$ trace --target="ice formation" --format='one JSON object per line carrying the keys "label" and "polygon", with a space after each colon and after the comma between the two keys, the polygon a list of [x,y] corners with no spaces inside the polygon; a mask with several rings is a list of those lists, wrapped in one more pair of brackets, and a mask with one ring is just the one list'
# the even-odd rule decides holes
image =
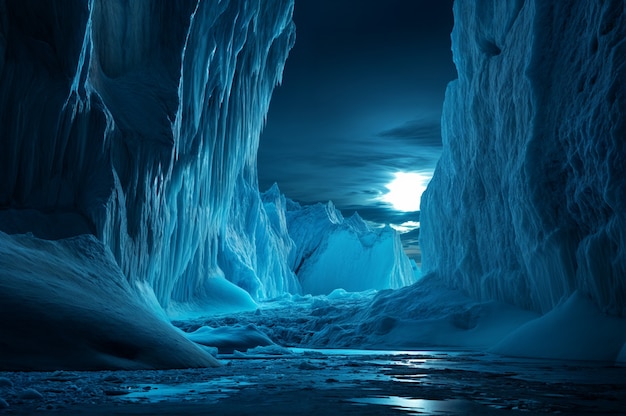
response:
{"label": "ice formation", "polygon": [[[346,219],[330,203],[303,207],[285,198],[276,187],[261,196],[257,188],[256,157],[259,135],[272,93],[294,40],[293,0],[197,0],[129,2],[122,0],[70,0],[62,2],[0,2],[0,305],[0,367],[13,369],[194,367],[216,364],[204,345],[275,345],[252,325],[226,329],[210,327],[185,336],[166,320],[199,312],[256,310],[257,301],[287,294],[331,294],[312,301],[312,308],[328,315],[316,321],[313,337],[378,345],[423,345],[422,341],[484,346],[498,342],[495,351],[548,357],[589,358],[595,344],[579,342],[592,333],[604,343],[596,358],[609,359],[626,356],[624,320],[608,316],[626,314],[626,210],[624,126],[626,61],[624,2],[591,2],[456,0],[453,53],[459,76],[448,88],[443,117],[444,153],[422,202],[421,241],[426,282],[395,293],[381,292],[359,317],[345,311],[346,324],[328,326],[328,316],[341,310],[329,304],[346,290],[397,288],[414,282],[414,273],[392,228],[372,229],[357,215]],[[501,303],[546,313],[542,318]],[[461,289],[479,301],[459,295],[449,287]]]}
{"label": "ice formation", "polygon": [[422,200],[421,235],[424,273],[433,272],[450,285],[481,299],[496,299],[545,313],[572,295],[587,297],[604,313],[623,316],[626,312],[626,151],[625,144],[626,80],[626,3],[619,1],[593,2],[459,0],[454,2],[455,26],[452,34],[453,54],[459,77],[448,86],[443,113],[443,154],[430,185]]}
{"label": "ice formation", "polygon": [[267,211],[278,214],[282,210],[284,218],[280,223],[281,229],[286,225],[289,235],[294,243],[294,247],[288,254],[289,267],[297,276],[303,294],[326,295],[337,289],[343,289],[350,292],[356,292],[374,289],[395,289],[415,283],[416,274],[409,259],[404,252],[398,233],[389,226],[383,228],[373,229],[356,213],[346,220],[332,202],[303,206],[282,196],[277,186],[275,185],[262,195]]}
{"label": "ice formation", "polygon": [[[231,1],[129,2],[92,0],[60,5],[53,3],[3,3],[1,82],[2,135],[0,204],[13,208],[11,215],[33,209],[54,223],[60,213],[73,215],[83,227],[77,233],[88,229],[107,245],[131,283],[148,283],[163,307],[168,308],[172,302],[202,302],[216,286],[210,280],[224,278],[217,261],[229,229],[242,230],[238,240],[250,238],[245,228],[259,216],[260,201],[256,184],[256,148],[273,87],[278,83],[287,54],[294,42],[293,1]],[[261,279],[271,275],[280,280],[285,274],[280,270],[258,268]],[[41,234],[27,222],[23,230]],[[48,232],[47,238],[67,236]],[[255,252],[256,241],[247,241]]]}
{"label": "ice formation", "polygon": [[[77,0],[69,2],[2,2],[0,26],[0,146],[0,223],[5,231],[53,240],[46,247],[57,254],[65,238],[88,233],[95,235],[112,255],[129,283],[125,288],[144,304],[154,304],[154,312],[187,306],[202,308],[224,298],[250,308],[254,303],[249,295],[225,279],[218,257],[228,249],[227,232],[245,230],[236,237],[250,247],[253,257],[258,250],[267,266],[254,269],[256,279],[283,279],[285,275],[265,247],[257,248],[254,235],[246,232],[263,214],[257,187],[256,157],[259,135],[273,89],[281,75],[284,62],[294,41],[293,0],[138,2]],[[22,270],[20,265],[2,270],[3,280],[16,279],[11,270]],[[235,269],[240,258],[230,257],[230,269]],[[273,285],[282,290],[290,288],[289,282]],[[82,269],[83,278],[88,279],[92,272]],[[33,314],[42,306],[30,303]],[[2,263],[13,261],[3,252]],[[3,340],[12,338],[4,327]],[[28,317],[28,303],[21,306]]]}
{"label": "ice formation", "polygon": [[[166,320],[201,313],[255,310],[255,301],[303,291],[328,292],[341,285],[350,290],[396,287],[412,282],[412,272],[394,231],[373,232],[356,217],[345,222],[338,211],[328,208],[330,216],[308,225],[336,234],[316,240],[322,247],[312,251],[313,236],[302,234],[305,218],[294,219],[288,228],[287,217],[294,217],[280,193],[261,198],[257,186],[256,158],[259,137],[274,86],[279,82],[287,55],[294,42],[293,0],[197,0],[133,2],[122,0],[71,0],[62,4],[55,2],[1,2],[0,11],[0,227],[2,243],[0,279],[6,304],[16,305],[24,326],[47,309],[49,328],[78,320],[86,338],[86,353],[73,364],[57,352],[78,333],[67,332],[40,368],[72,367],[77,368],[212,365],[212,357],[166,324]],[[29,368],[27,354],[19,356],[17,344],[41,345],[52,330],[39,331],[40,323],[24,339],[4,309],[2,315],[0,355],[15,368]],[[187,359],[165,358],[160,361],[150,355],[160,348],[181,351]],[[110,331],[102,346],[95,341],[98,326]],[[375,255],[389,256],[378,268],[370,269],[360,261],[378,263]],[[156,328],[153,336],[142,333],[143,324]],[[138,335],[126,343],[119,341],[131,330]],[[48,268],[28,270],[31,263],[38,261]],[[340,256],[338,245],[346,243],[347,256]],[[103,353],[88,361],[91,348]],[[95,256],[92,270],[84,256]],[[159,347],[152,345],[159,335],[163,341]],[[325,273],[338,266],[335,276]],[[334,286],[329,279],[340,275]]]}

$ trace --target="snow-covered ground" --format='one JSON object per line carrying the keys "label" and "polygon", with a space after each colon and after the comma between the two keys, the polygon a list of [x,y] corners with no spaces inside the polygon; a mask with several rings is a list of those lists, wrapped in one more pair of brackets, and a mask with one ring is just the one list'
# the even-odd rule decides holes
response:
{"label": "snow-covered ground", "polygon": [[355,293],[337,290],[328,295],[314,296],[286,295],[277,300],[259,303],[259,308],[253,312],[233,313],[173,322],[187,332],[197,331],[200,327],[221,328],[227,326],[236,328],[233,337],[244,327],[250,327],[251,332],[261,331],[280,346],[314,348],[408,349],[441,347],[446,348],[468,348],[484,350],[494,346],[521,325],[538,317],[538,314],[497,302],[478,302],[456,291],[445,288],[435,279],[427,277],[415,285],[397,290],[359,292]]}

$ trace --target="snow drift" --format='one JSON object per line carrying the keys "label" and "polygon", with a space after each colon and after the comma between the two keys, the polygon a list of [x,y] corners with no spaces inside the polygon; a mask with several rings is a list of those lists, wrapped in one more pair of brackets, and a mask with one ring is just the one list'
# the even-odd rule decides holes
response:
{"label": "snow drift", "polygon": [[421,235],[424,273],[434,272],[452,286],[463,289],[476,298],[500,300],[545,313],[574,293],[591,299],[602,312],[622,316],[626,313],[626,174],[625,122],[626,96],[623,81],[626,77],[626,3],[619,1],[594,2],[458,0],[454,4],[453,54],[459,77],[447,89],[442,122],[444,150],[430,186],[422,198]]}
{"label": "snow drift", "polygon": [[156,315],[153,306],[142,302],[138,299],[107,248],[90,234],[57,241],[39,239],[30,235],[10,235],[0,232],[0,302],[2,309],[0,316],[0,368],[12,370],[94,369],[113,368],[135,369],[200,367],[217,365],[217,360],[185,337],[183,333]]}

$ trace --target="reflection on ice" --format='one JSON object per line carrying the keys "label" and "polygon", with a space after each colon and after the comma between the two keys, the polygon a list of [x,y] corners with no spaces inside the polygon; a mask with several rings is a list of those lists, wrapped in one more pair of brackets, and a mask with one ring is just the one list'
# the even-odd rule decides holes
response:
{"label": "reflection on ice", "polygon": [[[602,414],[622,414],[626,404],[626,368],[589,362],[512,359],[464,351],[406,352],[381,351],[381,356],[366,350],[303,350],[286,355],[233,355],[218,368],[159,371],[0,373],[0,377],[10,380],[12,388],[0,388],[0,396],[19,414],[34,414],[37,408],[63,406],[59,414],[239,414],[274,415],[311,414],[311,403],[332,408],[331,413],[347,415],[382,414],[425,414],[486,415],[553,414],[583,415]],[[38,403],[31,403],[22,399],[22,391],[33,388],[44,395]]]}
{"label": "reflection on ice", "polygon": [[408,375],[398,375],[394,377],[392,377],[392,381],[404,383],[422,383],[424,378],[425,379],[428,375],[426,374],[412,374]]}
{"label": "reflection on ice", "polygon": [[438,400],[418,399],[395,396],[381,396],[379,397],[353,398],[351,401],[358,404],[389,406],[397,410],[406,410],[408,414],[459,414],[469,406],[469,401],[456,399],[450,400]]}
{"label": "reflection on ice", "polygon": [[[377,350],[355,349],[334,349],[330,348],[324,349],[302,348],[290,348],[291,351],[297,354],[313,354],[334,355],[357,356],[400,356],[404,355],[409,356],[423,356],[430,357],[443,354],[441,352],[425,350]],[[446,353],[442,355],[449,355]]]}

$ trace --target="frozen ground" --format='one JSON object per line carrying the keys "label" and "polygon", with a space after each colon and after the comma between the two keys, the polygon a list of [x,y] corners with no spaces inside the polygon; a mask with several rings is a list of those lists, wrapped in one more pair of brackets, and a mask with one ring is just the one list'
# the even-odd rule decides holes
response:
{"label": "frozen ground", "polygon": [[[526,414],[621,414],[626,406],[626,367],[607,361],[568,361],[509,358],[483,352],[479,341],[488,344],[509,334],[512,317],[529,320],[535,317],[494,303],[472,303],[455,291],[443,292],[430,283],[393,292],[354,294],[337,291],[328,296],[292,296],[261,305],[257,311],[175,322],[196,343],[208,345],[222,365],[216,368],[176,370],[108,371],[5,372],[0,374],[0,414],[117,415],[193,415],[208,414],[235,415],[352,414],[356,415],[447,414],[501,415]],[[406,351],[391,351],[384,341],[395,332],[404,336]],[[401,295],[423,298],[411,308],[394,309],[394,299]],[[430,305],[425,300],[435,301],[444,296],[449,302]],[[351,344],[370,350],[336,349]],[[427,339],[440,346],[426,348]]]}
{"label": "frozen ground", "polygon": [[[458,291],[447,289],[430,275],[415,285],[396,290],[375,291],[354,293],[336,290],[326,296],[310,296],[288,295],[270,302],[260,303],[257,311],[223,314],[205,318],[175,321],[174,324],[188,333],[197,332],[200,328],[207,327],[213,329],[229,327],[232,332],[231,340],[241,338],[242,345],[250,348],[249,342],[243,339],[242,329],[247,328],[249,334],[260,331],[281,346],[312,348],[411,349],[448,348],[468,348],[485,350],[495,345],[523,324],[537,318],[537,314],[496,302],[479,302],[465,296]],[[226,349],[219,352],[230,352]]]}
{"label": "frozen ground", "polygon": [[239,415],[348,414],[361,415],[444,414],[508,415],[547,414],[621,414],[626,405],[626,367],[586,362],[554,362],[535,360],[504,359],[491,355],[459,351],[392,352],[348,350],[291,350],[289,354],[280,356],[260,355],[220,355],[224,365],[218,368],[156,371],[0,373],[0,393],[10,407],[0,408],[0,414],[26,414],[159,415],[163,414],[194,415],[206,414]]}

